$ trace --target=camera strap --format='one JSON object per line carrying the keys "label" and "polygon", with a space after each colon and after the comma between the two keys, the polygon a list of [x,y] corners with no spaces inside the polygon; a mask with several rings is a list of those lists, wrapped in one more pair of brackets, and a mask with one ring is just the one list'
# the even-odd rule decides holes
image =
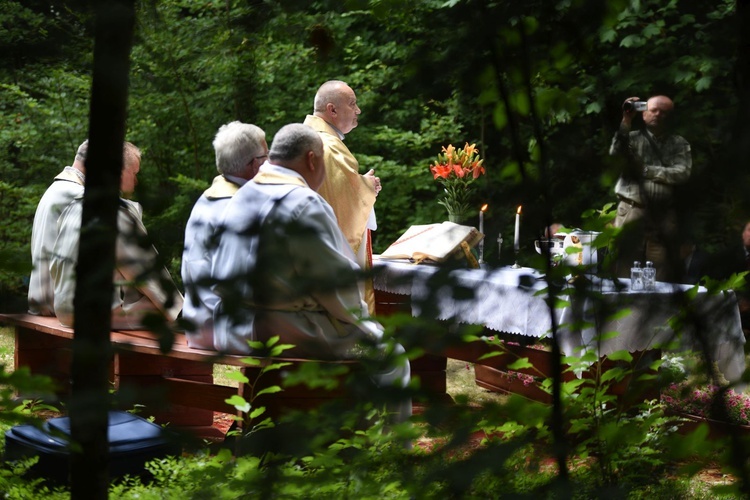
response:
{"label": "camera strap", "polygon": [[663,158],[661,150],[651,135],[646,130],[642,129],[640,131],[642,135],[646,138],[655,152],[662,166],[667,166]]}

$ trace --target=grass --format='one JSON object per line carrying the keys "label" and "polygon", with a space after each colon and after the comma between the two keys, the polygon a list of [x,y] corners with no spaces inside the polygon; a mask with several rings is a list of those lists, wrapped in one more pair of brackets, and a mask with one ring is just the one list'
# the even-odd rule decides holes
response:
{"label": "grass", "polygon": [[13,329],[9,327],[0,327],[0,364],[5,365],[9,370],[13,370],[14,340],[14,336]]}
{"label": "grass", "polygon": [[448,359],[446,372],[447,382],[447,392],[455,398],[458,394],[465,395],[468,399],[468,403],[481,404],[493,401],[497,401],[506,397],[505,395],[487,390],[477,385],[475,380],[474,365],[464,361]]}

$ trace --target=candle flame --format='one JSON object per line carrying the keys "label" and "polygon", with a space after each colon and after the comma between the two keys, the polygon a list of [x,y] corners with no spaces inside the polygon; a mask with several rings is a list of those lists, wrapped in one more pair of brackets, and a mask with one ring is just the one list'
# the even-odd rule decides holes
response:
{"label": "candle flame", "polygon": [[484,204],[481,208],[481,212],[485,212],[488,208],[488,204]]}
{"label": "candle flame", "polygon": [[517,210],[517,214],[521,214],[521,206],[519,205]]}

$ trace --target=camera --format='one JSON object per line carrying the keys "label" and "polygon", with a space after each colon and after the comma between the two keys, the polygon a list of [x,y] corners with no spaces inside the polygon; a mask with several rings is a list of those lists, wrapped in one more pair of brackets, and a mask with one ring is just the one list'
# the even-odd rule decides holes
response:
{"label": "camera", "polygon": [[647,102],[643,101],[625,101],[623,104],[623,110],[626,111],[634,110],[637,112],[642,112],[647,110]]}

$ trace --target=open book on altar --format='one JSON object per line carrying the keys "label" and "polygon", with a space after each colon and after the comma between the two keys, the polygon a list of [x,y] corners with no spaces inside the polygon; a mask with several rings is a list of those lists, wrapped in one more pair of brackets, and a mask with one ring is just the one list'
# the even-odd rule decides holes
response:
{"label": "open book on altar", "polygon": [[[464,251],[477,245],[485,236],[474,227],[461,225],[446,221],[438,224],[416,225],[412,226],[380,255],[380,259],[408,259],[418,262],[424,261],[443,262],[454,256],[459,258],[464,256]],[[465,250],[461,247],[465,241]]]}

